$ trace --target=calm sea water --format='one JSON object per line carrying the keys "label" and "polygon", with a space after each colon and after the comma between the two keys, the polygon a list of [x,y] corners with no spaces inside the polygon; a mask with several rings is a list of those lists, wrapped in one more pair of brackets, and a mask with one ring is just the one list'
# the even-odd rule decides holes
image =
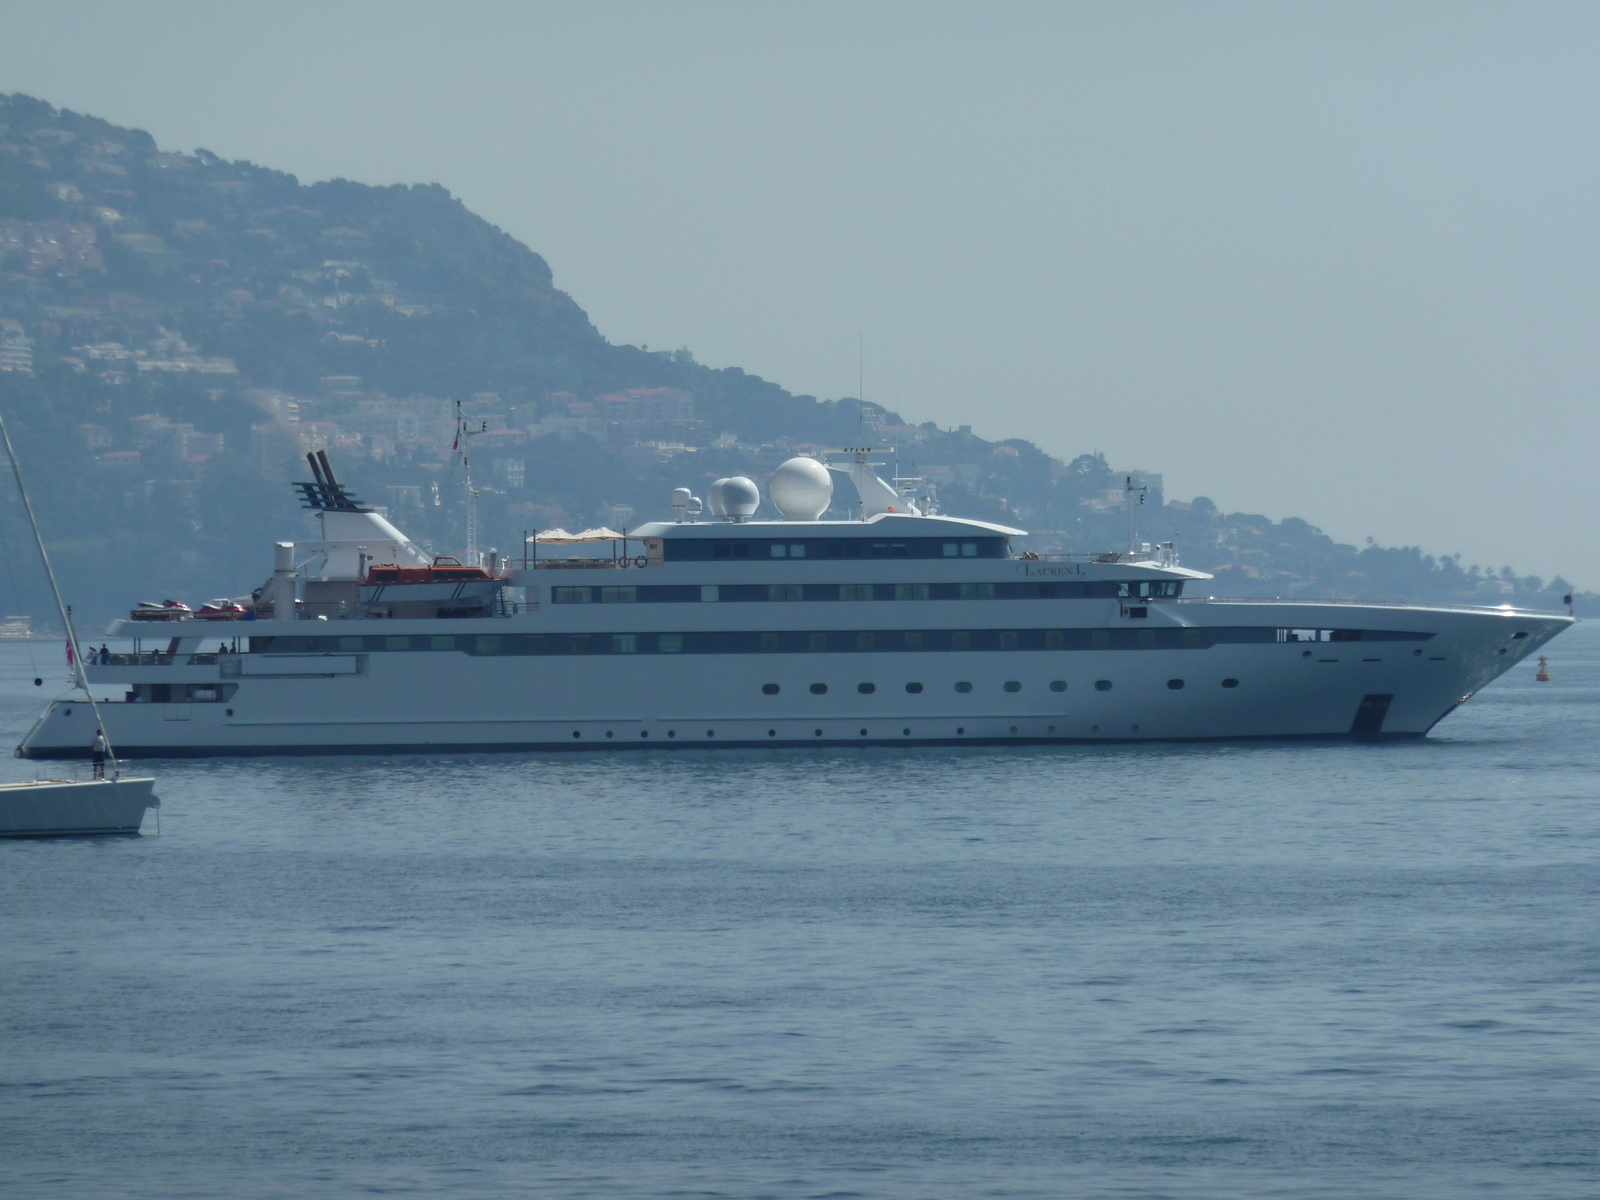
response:
{"label": "calm sea water", "polygon": [[[846,1197],[1571,1197],[1600,1195],[1600,633],[1589,624],[1552,643],[1554,682],[1539,684],[1525,663],[1417,744],[510,756],[157,762],[162,836],[0,844],[0,1192],[8,1196]],[[30,655],[60,679],[57,645],[0,646],[0,718],[10,747],[40,702]],[[33,765],[6,759],[5,778],[30,777]]]}

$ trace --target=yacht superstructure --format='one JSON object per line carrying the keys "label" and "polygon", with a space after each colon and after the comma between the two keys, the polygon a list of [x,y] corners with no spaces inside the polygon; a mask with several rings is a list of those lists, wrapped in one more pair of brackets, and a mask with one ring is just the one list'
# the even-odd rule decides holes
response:
{"label": "yacht superstructure", "polygon": [[[675,519],[588,535],[604,557],[576,557],[571,535],[538,538],[519,559],[483,563],[430,557],[338,483],[324,455],[300,492],[323,521],[322,541],[278,544],[275,571],[235,621],[123,620],[110,633],[136,639],[134,653],[102,655],[87,668],[91,682],[117,691],[99,714],[123,756],[763,745],[989,743],[1261,738],[1381,738],[1423,735],[1456,706],[1572,623],[1567,615],[1517,610],[1321,601],[1229,601],[1184,597],[1184,585],[1210,577],[1178,566],[1171,549],[1044,557],[1015,551],[1022,530],[939,514],[929,497],[880,481],[862,453],[840,468],[797,458],[779,468],[768,486],[785,520],[753,521],[760,493],[749,479],[718,480],[709,495],[711,520],[685,488],[674,494]],[[88,707],[63,699],[43,713],[17,751],[33,758],[81,755]],[[861,498],[858,520],[819,520],[831,500],[831,472],[851,475]]]}

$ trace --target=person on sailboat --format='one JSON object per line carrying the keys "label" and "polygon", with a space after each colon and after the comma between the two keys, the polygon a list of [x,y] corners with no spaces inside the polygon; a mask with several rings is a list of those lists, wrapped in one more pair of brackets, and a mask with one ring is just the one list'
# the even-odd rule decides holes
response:
{"label": "person on sailboat", "polygon": [[105,764],[108,745],[103,730],[98,730],[91,747],[92,770],[93,778],[98,780],[105,778]]}

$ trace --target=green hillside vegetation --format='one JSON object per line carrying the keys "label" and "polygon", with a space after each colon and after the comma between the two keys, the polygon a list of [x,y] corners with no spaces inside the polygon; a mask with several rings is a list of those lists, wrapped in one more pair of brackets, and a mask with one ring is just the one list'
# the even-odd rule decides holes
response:
{"label": "green hillside vegetation", "polygon": [[[878,405],[797,395],[741,370],[702,367],[689,352],[610,344],[532,250],[473,214],[439,185],[375,187],[338,180],[304,186],[291,175],[209,154],[162,152],[148,135],[17,95],[0,98],[0,397],[67,591],[94,624],[143,599],[204,599],[247,592],[269,573],[271,541],[313,534],[286,481],[305,476],[298,455],[324,445],[353,489],[438,553],[460,552],[464,543],[463,479],[442,424],[454,400],[490,432],[472,442],[483,542],[513,554],[524,530],[637,521],[665,514],[670,489],[736,473],[763,476],[796,450],[867,443],[892,447],[898,472],[935,480],[944,511],[1027,527],[1037,551],[1120,549],[1127,535],[1119,492],[1130,473],[1152,485],[1138,519],[1143,541],[1175,541],[1186,565],[1218,573],[1217,594],[1367,596],[1557,606],[1566,583],[1484,570],[1414,549],[1340,545],[1303,520],[1220,512],[1207,500],[1167,501],[1158,480],[1088,453],[1063,463],[1021,439],[992,443],[966,432],[911,425]],[[32,571],[13,570],[0,600],[8,612],[47,612]],[[14,561],[28,546],[13,498],[0,500],[0,536]]]}

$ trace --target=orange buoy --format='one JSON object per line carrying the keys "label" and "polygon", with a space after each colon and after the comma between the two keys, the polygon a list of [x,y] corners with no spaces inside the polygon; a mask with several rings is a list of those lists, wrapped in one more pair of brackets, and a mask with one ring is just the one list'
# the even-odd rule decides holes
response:
{"label": "orange buoy", "polygon": [[1539,661],[1539,669],[1535,676],[1536,681],[1545,682],[1549,682],[1551,678],[1548,668],[1548,661],[1546,656],[1540,656]]}

